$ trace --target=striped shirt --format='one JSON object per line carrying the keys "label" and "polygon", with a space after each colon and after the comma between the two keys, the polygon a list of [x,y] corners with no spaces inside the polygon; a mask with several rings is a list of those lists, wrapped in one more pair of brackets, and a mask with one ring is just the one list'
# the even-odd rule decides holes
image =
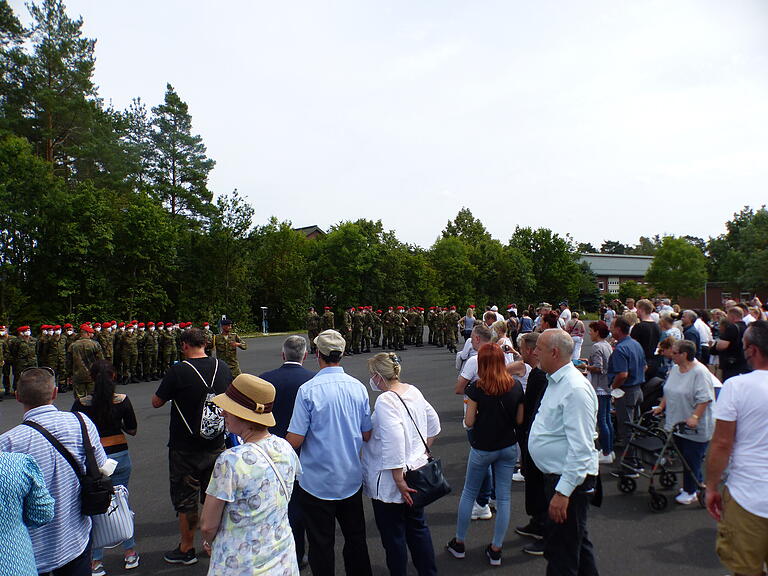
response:
{"label": "striped shirt", "polygon": [[[42,573],[51,571],[61,567],[81,555],[88,545],[92,520],[80,513],[80,489],[79,482],[69,463],[39,432],[25,425],[19,425],[0,436],[0,450],[31,455],[36,461],[43,474],[46,486],[55,501],[55,518],[47,525],[29,530],[33,545],[37,570]],[[85,472],[85,457],[80,424],[73,413],[59,411],[54,405],[44,405],[25,412],[24,419],[37,422],[43,426],[67,448],[83,466],[81,471]],[[98,466],[103,466],[107,458],[99,440],[99,435],[95,426],[88,418],[84,417],[91,443],[94,447]]]}

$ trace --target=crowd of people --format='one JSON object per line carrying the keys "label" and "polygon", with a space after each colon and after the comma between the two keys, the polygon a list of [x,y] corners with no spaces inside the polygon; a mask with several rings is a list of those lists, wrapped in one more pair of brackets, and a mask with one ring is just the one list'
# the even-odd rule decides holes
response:
{"label": "crowd of people", "polygon": [[[469,454],[456,516],[456,533],[444,547],[455,559],[465,559],[472,520],[495,518],[493,536],[484,553],[491,566],[499,566],[511,516],[511,482],[516,473],[524,476],[527,523],[514,530],[532,539],[524,552],[547,558],[549,574],[599,574],[587,521],[589,505],[601,505],[600,465],[613,465],[621,447],[626,465],[613,471],[618,477],[640,473],[643,463],[632,459],[628,425],[646,410],[664,418],[688,467],[677,500],[683,506],[696,501],[704,484],[709,513],[729,529],[718,532],[718,554],[736,574],[760,574],[768,552],[762,544],[768,536],[768,510],[747,485],[766,476],[768,439],[764,426],[768,403],[768,381],[768,327],[764,307],[725,302],[723,311],[676,310],[665,301],[629,301],[604,307],[602,319],[585,324],[564,300],[557,308],[546,303],[518,315],[516,306],[508,305],[506,316],[490,305],[481,315],[471,306],[462,319],[453,307],[434,312],[452,336],[430,333],[430,343],[454,350],[458,374],[454,391],[462,397]],[[171,501],[178,517],[179,544],[163,556],[169,564],[190,565],[199,561],[195,543],[200,532],[211,575],[266,574],[297,575],[307,564],[315,576],[336,574],[335,537],[337,521],[344,537],[343,562],[347,575],[372,574],[367,544],[363,497],[370,499],[390,575],[406,575],[410,561],[420,576],[437,574],[434,545],[424,509],[413,505],[414,491],[406,476],[429,462],[431,446],[441,431],[440,417],[418,387],[404,380],[399,329],[379,342],[355,329],[353,316],[349,330],[309,326],[310,347],[302,336],[289,336],[282,344],[282,366],[258,376],[241,373],[232,353],[246,346],[224,321],[220,335],[189,326],[178,331],[177,361],[163,366],[162,379],[151,401],[155,409],[171,402],[168,450]],[[19,425],[0,436],[0,491],[4,496],[0,530],[7,544],[0,558],[0,576],[38,574],[105,576],[103,550],[91,548],[91,518],[80,513],[80,479],[71,467],[57,464],[57,449],[30,425]],[[112,484],[128,486],[132,469],[127,437],[137,433],[138,423],[129,397],[114,388],[126,375],[95,339],[96,326],[84,324],[66,350],[72,372],[86,371],[89,379],[66,382],[76,388],[72,412],[84,414],[86,426],[53,404],[64,384],[47,362],[13,371],[13,388],[25,411],[24,420],[46,429],[84,466],[89,442],[99,468],[113,461]],[[371,409],[367,387],[345,372],[341,364],[351,345],[362,354],[369,343],[389,348],[368,358],[369,387],[378,394]],[[134,536],[122,543],[125,570],[141,563]],[[581,345],[588,329],[592,345],[587,358],[581,358]],[[311,352],[321,368],[313,373],[302,365]],[[717,488],[730,462],[725,494]],[[410,334],[409,341],[419,346],[419,331]]]}

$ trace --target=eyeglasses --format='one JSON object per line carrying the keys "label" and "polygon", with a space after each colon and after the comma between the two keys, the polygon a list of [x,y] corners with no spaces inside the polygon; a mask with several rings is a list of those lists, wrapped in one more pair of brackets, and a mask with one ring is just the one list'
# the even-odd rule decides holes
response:
{"label": "eyeglasses", "polygon": [[32,370],[43,370],[47,372],[48,372],[54,379],[56,375],[53,369],[47,366],[41,366],[37,367],[33,366],[34,367],[30,367],[26,368],[20,372],[19,376],[21,377],[22,376],[26,373]]}

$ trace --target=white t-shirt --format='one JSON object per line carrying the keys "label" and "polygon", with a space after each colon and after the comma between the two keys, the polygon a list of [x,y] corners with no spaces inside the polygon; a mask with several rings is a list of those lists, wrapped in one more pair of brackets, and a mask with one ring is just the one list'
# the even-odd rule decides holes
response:
{"label": "white t-shirt", "polygon": [[729,378],[723,385],[716,403],[714,413],[715,419],[736,423],[736,434],[726,483],[732,496],[743,508],[760,517],[768,518],[768,425],[768,370],[756,370],[750,373]]}
{"label": "white t-shirt", "polygon": [[564,328],[566,324],[570,321],[572,316],[571,312],[569,308],[564,308],[561,312],[559,316],[559,320],[558,322],[561,328]]}
{"label": "white t-shirt", "polygon": [[702,346],[710,346],[712,341],[712,333],[709,327],[701,318],[697,318],[694,324],[694,328],[697,330],[700,340]]}
{"label": "white t-shirt", "polygon": [[747,314],[743,316],[742,320],[746,326],[747,326],[756,320],[751,314]]}

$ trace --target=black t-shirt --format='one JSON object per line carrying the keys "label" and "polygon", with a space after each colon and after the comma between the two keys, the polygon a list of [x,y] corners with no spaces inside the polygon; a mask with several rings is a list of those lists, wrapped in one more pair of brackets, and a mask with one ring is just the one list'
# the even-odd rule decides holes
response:
{"label": "black t-shirt", "polygon": [[746,325],[742,322],[728,324],[724,331],[721,330],[720,339],[729,342],[729,347],[719,352],[721,363],[725,366],[738,366],[745,363],[742,340]]}
{"label": "black t-shirt", "polygon": [[653,360],[660,338],[660,329],[654,321],[641,321],[632,327],[631,333],[631,337],[639,343],[643,349],[646,361]]}
{"label": "black t-shirt", "polygon": [[[169,427],[170,433],[168,445],[171,449],[187,451],[212,451],[224,447],[224,434],[212,440],[203,439],[199,435],[202,403],[209,391],[193,368],[183,362],[179,362],[169,368],[156,392],[157,396],[163,400],[173,402]],[[186,360],[201,374],[209,388],[214,374],[216,358],[203,357]],[[223,393],[232,381],[231,371],[225,362],[219,360],[213,387],[215,394]],[[191,429],[192,434],[185,424],[184,419]],[[183,415],[184,421],[179,414],[179,410]]]}
{"label": "black t-shirt", "polygon": [[535,417],[548,384],[546,373],[538,367],[534,367],[529,373],[524,398],[524,417],[523,424],[521,428],[526,435],[529,433]]}
{"label": "black t-shirt", "polygon": [[522,387],[518,382],[507,392],[500,396],[489,396],[481,389],[475,384],[467,387],[465,391],[466,395],[477,404],[477,413],[471,436],[471,446],[479,450],[490,451],[499,450],[515,444],[517,440],[516,427],[517,429],[516,419],[518,407],[523,400],[523,392]]}
{"label": "black t-shirt", "polygon": [[[81,412],[87,415],[96,424],[100,438],[105,438],[117,435],[122,434],[124,430],[137,430],[137,421],[135,413],[130,400],[125,394],[116,394],[111,408],[109,421],[104,423],[96,421],[94,408],[90,403],[90,396],[83,399],[76,399],[72,407],[72,412]],[[122,443],[105,447],[106,454],[112,454],[129,449],[127,443]]]}

